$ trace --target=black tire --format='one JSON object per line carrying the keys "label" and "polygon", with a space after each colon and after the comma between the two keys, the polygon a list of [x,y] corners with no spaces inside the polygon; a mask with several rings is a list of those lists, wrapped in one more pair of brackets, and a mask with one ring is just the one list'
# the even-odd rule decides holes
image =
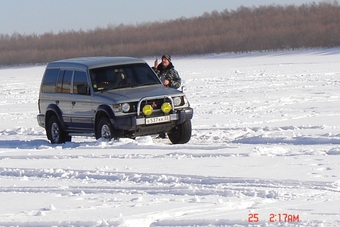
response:
{"label": "black tire", "polygon": [[98,122],[98,123],[96,126],[96,131],[95,133],[96,139],[100,139],[101,138],[106,139],[110,139],[114,138],[114,131],[112,126],[108,118],[106,117],[102,117]]}
{"label": "black tire", "polygon": [[190,139],[192,130],[191,122],[190,120],[178,125],[172,129],[172,131],[168,133],[169,140],[174,144],[183,144],[187,143]]}
{"label": "black tire", "polygon": [[47,123],[46,132],[48,140],[53,144],[58,144],[65,143],[65,141],[71,141],[71,137],[69,136],[64,132],[58,119],[54,114],[53,116],[51,116]]}

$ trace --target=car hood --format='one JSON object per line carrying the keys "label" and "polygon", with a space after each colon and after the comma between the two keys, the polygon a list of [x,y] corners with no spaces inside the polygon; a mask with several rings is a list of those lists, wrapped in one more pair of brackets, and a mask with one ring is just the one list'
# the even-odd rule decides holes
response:
{"label": "car hood", "polygon": [[148,86],[131,88],[127,88],[114,90],[110,90],[101,92],[98,92],[95,94],[112,100],[118,103],[125,102],[131,102],[140,100],[140,99],[145,97],[160,96],[179,96],[184,93],[176,89],[165,87],[162,85],[151,85],[153,86]]}

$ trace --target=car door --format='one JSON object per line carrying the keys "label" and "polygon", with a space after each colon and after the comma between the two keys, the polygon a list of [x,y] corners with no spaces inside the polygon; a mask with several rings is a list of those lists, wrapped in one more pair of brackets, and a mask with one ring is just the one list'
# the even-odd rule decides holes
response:
{"label": "car door", "polygon": [[71,100],[71,109],[72,115],[71,117],[72,127],[79,130],[83,132],[88,131],[93,131],[94,117],[94,112],[92,109],[92,95],[91,97],[87,74],[85,71],[75,70],[73,78]]}
{"label": "car door", "polygon": [[61,111],[62,115],[62,118],[67,127],[71,127],[71,100],[70,102],[72,76],[73,74],[73,70],[63,70],[63,69],[59,71],[59,74],[56,89],[56,97],[55,102],[58,106]]}

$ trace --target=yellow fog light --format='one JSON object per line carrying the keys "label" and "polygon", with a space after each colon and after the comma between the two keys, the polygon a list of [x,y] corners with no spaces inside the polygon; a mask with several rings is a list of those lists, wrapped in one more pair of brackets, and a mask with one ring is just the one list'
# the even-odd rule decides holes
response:
{"label": "yellow fog light", "polygon": [[149,115],[151,115],[153,111],[153,109],[151,105],[145,105],[143,108],[143,113],[148,116]]}
{"label": "yellow fog light", "polygon": [[162,104],[161,109],[164,113],[169,113],[170,112],[172,108],[170,103],[166,102]]}

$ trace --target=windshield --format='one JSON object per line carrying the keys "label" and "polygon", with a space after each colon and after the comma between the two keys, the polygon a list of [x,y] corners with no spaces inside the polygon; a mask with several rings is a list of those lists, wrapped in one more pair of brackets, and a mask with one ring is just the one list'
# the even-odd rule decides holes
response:
{"label": "windshield", "polygon": [[132,87],[148,85],[153,84],[161,84],[160,80],[151,68],[146,64],[141,63],[139,64],[134,64],[113,66],[91,69],[90,70],[91,79],[93,88],[95,92],[100,91],[123,88],[126,87]]}

